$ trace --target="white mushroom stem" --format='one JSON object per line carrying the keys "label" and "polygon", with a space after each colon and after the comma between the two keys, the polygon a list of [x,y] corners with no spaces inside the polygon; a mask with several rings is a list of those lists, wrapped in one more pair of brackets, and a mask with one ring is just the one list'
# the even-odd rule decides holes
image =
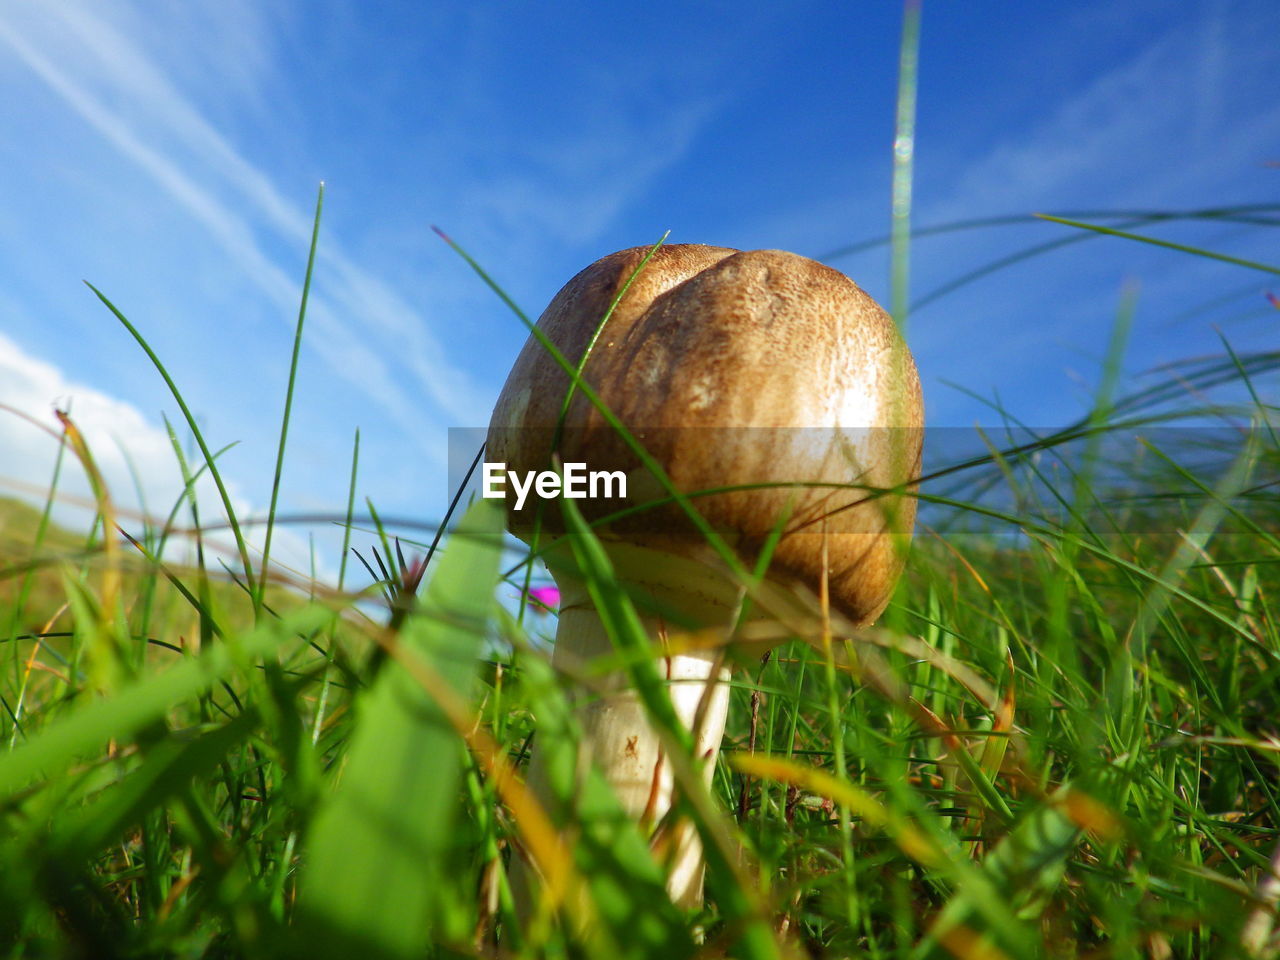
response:
{"label": "white mushroom stem", "polygon": [[[665,818],[673,803],[675,786],[671,763],[667,760],[641,700],[625,673],[612,673],[603,678],[603,688],[613,690],[584,704],[579,711],[584,747],[616,793],[624,810],[645,824],[653,825]],[[705,761],[703,768],[706,784],[710,783],[725,726],[728,704],[727,672],[713,651],[666,655],[658,666],[670,683],[669,692],[676,715],[686,729],[695,730],[695,756]],[[579,662],[592,655],[610,655],[613,651],[597,614],[590,606],[563,609],[557,636],[556,660],[562,665],[567,657]],[[702,855],[696,834],[686,824],[663,853],[669,865],[668,889],[675,903],[692,906],[700,902],[702,885]],[[698,710],[705,696],[708,703],[699,721]]]}
{"label": "white mushroom stem", "polygon": [[[619,669],[592,678],[590,690],[579,699],[578,715],[583,731],[583,748],[614,789],[625,811],[648,827],[660,823],[671,809],[676,791],[673,769],[627,672]],[[726,579],[712,575],[706,566],[630,545],[612,545],[611,553],[620,577],[630,588],[686,623],[727,629],[736,609],[736,591]],[[658,670],[669,682],[668,690],[677,718],[694,734],[695,756],[701,763],[706,784],[710,784],[725,727],[729,701],[728,672],[719,648],[661,654]],[[562,600],[552,664],[568,675],[590,674],[592,662],[618,656],[583,582],[574,577],[557,575]],[[668,869],[668,890],[675,903],[694,908],[702,901],[703,863],[701,845],[692,824],[684,823],[655,841],[655,852]],[[637,604],[642,622],[656,650],[661,651],[668,639],[678,640],[684,627],[648,613]],[[545,787],[536,741],[528,779],[544,803],[554,803]]]}

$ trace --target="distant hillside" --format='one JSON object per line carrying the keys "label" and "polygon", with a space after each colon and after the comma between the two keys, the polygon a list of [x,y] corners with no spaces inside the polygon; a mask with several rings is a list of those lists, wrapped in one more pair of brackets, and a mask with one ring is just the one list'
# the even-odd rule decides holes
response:
{"label": "distant hillside", "polygon": [[[0,496],[0,636],[12,625],[25,630],[37,629],[55,615],[66,599],[58,564],[54,563],[32,566],[34,559],[49,560],[58,556],[75,557],[83,547],[86,537],[71,532],[50,521],[45,529],[39,551],[34,550],[43,510],[26,502]],[[13,605],[26,584],[26,604],[14,624]]]}
{"label": "distant hillside", "polygon": [[[12,498],[0,497],[0,562],[9,562],[29,555],[39,527],[42,510],[28,503]],[[62,551],[82,544],[84,538],[51,523],[44,534],[46,547]]]}
{"label": "distant hillside", "polygon": [[[11,629],[18,633],[70,629],[66,576],[81,580],[92,594],[100,588],[101,552],[86,552],[87,531],[76,532],[49,521],[37,549],[36,544],[43,508],[11,498],[0,497],[0,644]],[[169,574],[182,581],[191,595],[200,594],[198,570],[172,558],[166,562],[166,575],[159,575],[133,547],[123,543],[121,553],[124,568],[123,593],[126,615],[133,624],[149,623],[148,635],[167,634],[170,642],[181,644],[199,633],[198,616],[189,599],[169,583]],[[217,620],[227,627],[253,623],[252,604],[241,585],[229,579],[215,558],[210,558],[208,603]],[[299,601],[298,590],[273,584],[267,591],[266,605],[278,611],[295,608]],[[20,611],[14,608],[25,588],[25,600]]]}

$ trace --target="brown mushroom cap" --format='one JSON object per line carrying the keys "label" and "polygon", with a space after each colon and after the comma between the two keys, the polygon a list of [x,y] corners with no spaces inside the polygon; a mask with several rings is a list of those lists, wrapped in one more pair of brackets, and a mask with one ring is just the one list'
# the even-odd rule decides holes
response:
{"label": "brown mushroom cap", "polygon": [[[776,486],[694,497],[693,505],[749,559],[785,515],[787,522],[771,561],[770,575],[818,588],[825,540],[831,603],[860,625],[875,620],[889,600],[914,523],[916,501],[910,494],[870,495],[867,490],[900,487],[919,475],[924,407],[915,365],[890,316],[842,273],[807,258],[776,250],[746,251],[699,245],[661,247],[629,287],[592,349],[582,375],[685,493],[745,483]],[[552,438],[571,379],[532,336],[507,379],[491,420],[486,459],[522,472],[550,469]],[[612,302],[649,250],[634,248],[608,255],[579,273],[557,294],[539,320],[539,327],[573,364],[578,363]],[[562,462],[584,462],[590,470],[623,470],[629,475],[631,503],[662,497],[662,491],[580,390],[570,404],[556,452]],[[704,540],[670,505],[612,525],[604,535],[695,559],[709,555]],[[511,531],[527,537],[535,509],[532,496],[522,511],[510,510]],[[603,517],[626,503],[579,501],[587,517]],[[559,509],[544,510],[544,530],[556,534]]]}

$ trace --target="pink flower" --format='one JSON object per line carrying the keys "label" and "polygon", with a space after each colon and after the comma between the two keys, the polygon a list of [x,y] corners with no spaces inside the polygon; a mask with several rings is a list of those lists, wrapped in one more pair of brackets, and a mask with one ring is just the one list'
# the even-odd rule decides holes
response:
{"label": "pink flower", "polygon": [[526,601],[534,611],[541,613],[556,612],[560,603],[560,591],[555,585],[530,588],[526,597]]}

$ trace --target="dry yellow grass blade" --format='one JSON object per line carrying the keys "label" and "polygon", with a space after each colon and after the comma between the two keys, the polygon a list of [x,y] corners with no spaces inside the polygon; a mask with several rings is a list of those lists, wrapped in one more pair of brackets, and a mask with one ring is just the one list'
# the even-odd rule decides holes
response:
{"label": "dry yellow grass blade", "polygon": [[946,863],[946,858],[935,842],[918,828],[890,810],[872,795],[854,785],[819,770],[779,758],[739,754],[729,758],[731,765],[742,773],[788,784],[828,798],[843,805],[869,825],[884,830],[904,854],[923,866],[936,867]]}

